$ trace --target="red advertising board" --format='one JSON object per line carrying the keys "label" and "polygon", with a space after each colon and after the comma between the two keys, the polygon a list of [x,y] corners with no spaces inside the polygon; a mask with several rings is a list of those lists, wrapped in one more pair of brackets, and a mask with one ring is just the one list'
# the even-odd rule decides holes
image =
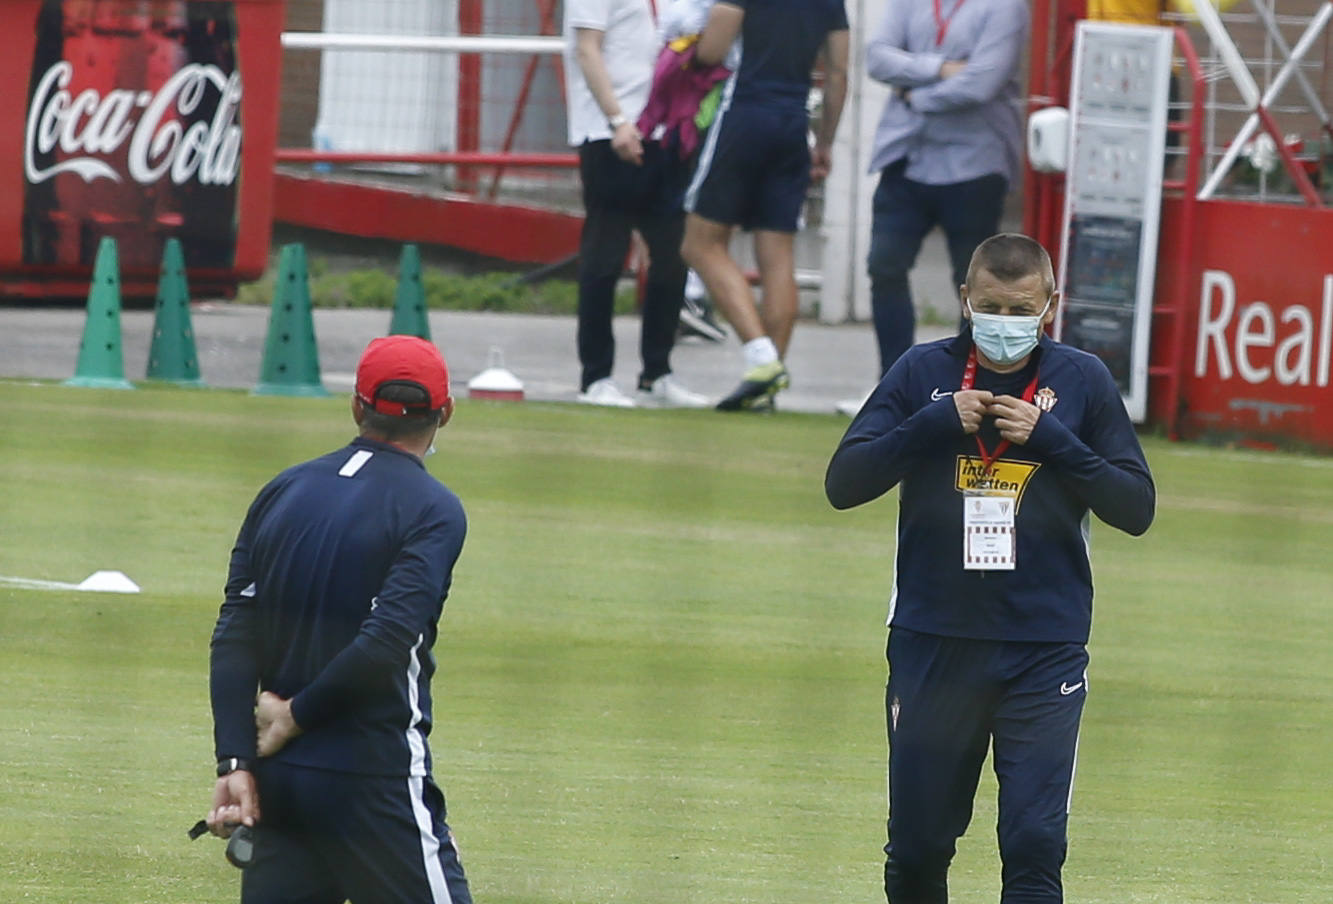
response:
{"label": "red advertising board", "polygon": [[8,187],[0,193],[0,296],[83,295],[101,237],[116,238],[125,295],[152,295],[165,241],[179,239],[194,290],[228,292],[238,280],[257,278],[267,265],[272,213],[272,192],[283,3],[269,0],[0,0],[4,23],[0,72],[13,90],[0,94],[0,121],[7,125],[0,140],[0,168]]}
{"label": "red advertising board", "polygon": [[[1333,392],[1330,388],[1333,348],[1333,209],[1215,200],[1197,203],[1193,255],[1185,286],[1180,286],[1176,268],[1166,264],[1158,270],[1157,298],[1184,298],[1185,306],[1179,430],[1183,436],[1299,443],[1333,450]],[[1186,231],[1181,227],[1182,200],[1173,198],[1164,203],[1160,247],[1161,261],[1176,260],[1184,251]],[[1171,400],[1157,393],[1150,399],[1155,419],[1165,422]],[[1175,352],[1160,347],[1169,331],[1155,334],[1153,360],[1172,361]]]}

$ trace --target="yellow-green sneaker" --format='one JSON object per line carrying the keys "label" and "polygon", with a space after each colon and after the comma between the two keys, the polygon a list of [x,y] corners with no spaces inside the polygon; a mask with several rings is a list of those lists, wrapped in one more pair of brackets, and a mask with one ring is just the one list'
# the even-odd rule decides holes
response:
{"label": "yellow-green sneaker", "polygon": [[752,368],[745,373],[739,386],[717,404],[716,409],[722,411],[773,410],[773,398],[777,392],[788,387],[790,383],[789,373],[781,361],[775,361],[768,364]]}

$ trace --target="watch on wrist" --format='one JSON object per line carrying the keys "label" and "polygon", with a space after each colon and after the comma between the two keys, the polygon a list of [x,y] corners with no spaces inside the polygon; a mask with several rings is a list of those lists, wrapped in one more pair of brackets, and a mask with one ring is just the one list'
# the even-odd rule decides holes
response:
{"label": "watch on wrist", "polygon": [[616,114],[616,115],[608,117],[607,121],[609,126],[613,132],[619,128],[620,126],[628,124],[629,120],[622,114]]}
{"label": "watch on wrist", "polygon": [[224,757],[217,760],[217,776],[222,777],[226,776],[236,771],[253,771],[251,761],[247,759],[238,757]]}

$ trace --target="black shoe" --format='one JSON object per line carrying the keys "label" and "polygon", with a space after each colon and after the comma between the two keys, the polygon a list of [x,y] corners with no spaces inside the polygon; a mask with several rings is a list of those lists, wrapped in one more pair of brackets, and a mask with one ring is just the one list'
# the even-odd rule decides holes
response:
{"label": "black shoe", "polygon": [[722,411],[771,411],[775,409],[774,398],[777,392],[788,387],[790,383],[789,373],[781,361],[776,361],[769,364],[753,368],[746,372],[741,383],[735,390],[716,405],[716,409]]}
{"label": "black shoe", "polygon": [[720,343],[726,340],[727,334],[716,322],[708,305],[700,300],[691,299],[687,296],[684,300],[678,321],[678,335],[683,337],[688,336],[696,336],[711,342]]}

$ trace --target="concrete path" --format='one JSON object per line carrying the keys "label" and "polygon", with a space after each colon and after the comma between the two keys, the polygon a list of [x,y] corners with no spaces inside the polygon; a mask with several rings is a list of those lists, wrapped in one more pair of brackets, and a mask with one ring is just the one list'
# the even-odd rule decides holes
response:
{"label": "concrete path", "polygon": [[[498,349],[507,368],[523,381],[527,399],[574,402],[578,389],[574,317],[437,311],[430,314],[431,333],[450,365],[456,396],[466,396],[466,382],[486,367],[491,348]],[[778,397],[780,410],[833,413],[837,401],[861,397],[873,386],[878,366],[872,329],[867,323],[830,326],[804,321],[798,324],[788,356],[793,386]],[[84,309],[13,305],[0,307],[0,377],[64,379],[74,375],[85,317]],[[268,321],[267,307],[202,302],[191,307],[202,378],[210,387],[251,388],[258,381]],[[386,310],[315,310],[314,319],[324,386],[334,393],[350,392],[356,360],[368,340],[387,331],[391,313]],[[734,338],[723,344],[688,339],[676,345],[672,367],[680,380],[695,391],[717,398],[733,389],[742,370],[739,346]],[[130,381],[144,378],[153,320],[152,311],[122,311],[122,339],[125,375]],[[632,391],[638,372],[638,321],[634,316],[616,319],[617,363],[613,376],[625,391]],[[918,330],[918,342],[950,334],[950,328],[923,327]]]}

